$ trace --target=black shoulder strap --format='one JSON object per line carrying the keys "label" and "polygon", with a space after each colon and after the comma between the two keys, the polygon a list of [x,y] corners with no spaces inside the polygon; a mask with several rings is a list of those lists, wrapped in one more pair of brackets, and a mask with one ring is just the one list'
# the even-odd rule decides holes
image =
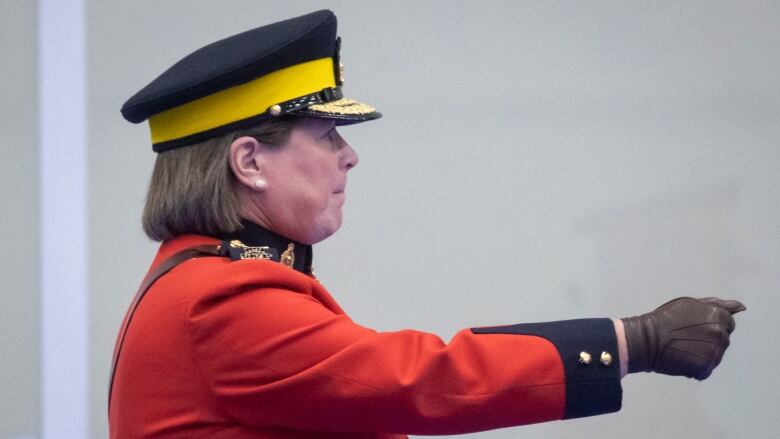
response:
{"label": "black shoulder strap", "polygon": [[219,245],[201,245],[185,249],[173,255],[161,263],[144,278],[126,314],[122,323],[114,350],[110,374],[108,398],[109,411],[110,410],[112,387],[117,365],[128,327],[139,304],[148,290],[158,279],[178,265],[190,259],[209,256],[227,256],[226,252],[222,249],[224,243]]}

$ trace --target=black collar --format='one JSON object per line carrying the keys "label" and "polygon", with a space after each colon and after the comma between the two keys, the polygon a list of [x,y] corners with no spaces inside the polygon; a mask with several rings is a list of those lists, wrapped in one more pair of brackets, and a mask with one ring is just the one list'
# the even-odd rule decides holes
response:
{"label": "black collar", "polygon": [[294,257],[293,268],[305,274],[312,273],[312,262],[313,254],[311,245],[307,245],[291,240],[264,228],[248,220],[241,220],[242,229],[229,234],[222,238],[228,241],[237,240],[250,247],[262,247],[266,246],[276,250],[274,253],[279,256],[288,249],[290,244],[294,244]]}

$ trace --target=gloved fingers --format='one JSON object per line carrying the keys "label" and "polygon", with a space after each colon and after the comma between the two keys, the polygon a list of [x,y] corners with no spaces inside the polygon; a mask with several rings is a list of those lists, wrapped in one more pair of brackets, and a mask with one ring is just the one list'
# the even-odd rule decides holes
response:
{"label": "gloved fingers", "polygon": [[728,334],[730,334],[735,330],[736,324],[733,315],[729,315],[727,321],[727,330]]}
{"label": "gloved fingers", "polygon": [[727,332],[727,334],[731,334],[734,330],[736,325],[735,320],[731,312],[723,308],[718,307],[718,319],[720,324],[724,325]]}
{"label": "gloved fingers", "polygon": [[699,372],[695,375],[692,377],[699,381],[702,381],[708,378],[712,373],[717,365],[712,365]]}
{"label": "gloved fingers", "polygon": [[702,356],[706,359],[698,363],[695,370],[689,377],[694,378],[701,381],[709,377],[721,362],[724,354],[725,348],[721,346],[715,346],[698,354]]}
{"label": "gloved fingers", "polygon": [[704,371],[701,377],[696,377],[699,381],[703,380],[709,377],[717,366],[721,363],[723,356],[725,352],[725,347],[717,347],[709,365]]}
{"label": "gloved fingers", "polygon": [[740,302],[736,300],[726,300],[713,297],[708,297],[699,299],[701,301],[710,304],[718,306],[727,310],[729,313],[734,314],[746,310],[745,305]]}
{"label": "gloved fingers", "polygon": [[701,381],[709,377],[720,362],[724,351],[718,346],[708,343],[703,345],[694,340],[676,340],[675,345],[667,348],[664,352],[660,360],[660,367],[655,369],[656,372],[676,376],[683,376],[696,379]]}
{"label": "gloved fingers", "polygon": [[666,303],[649,313],[640,316],[623,319],[629,353],[629,372],[653,371],[670,375],[682,375],[701,380],[706,379],[721,362],[725,351],[730,345],[730,333],[735,329],[735,320],[733,314],[746,309],[743,304],[735,300],[726,300],[713,297],[699,299],[688,297],[679,297]]}

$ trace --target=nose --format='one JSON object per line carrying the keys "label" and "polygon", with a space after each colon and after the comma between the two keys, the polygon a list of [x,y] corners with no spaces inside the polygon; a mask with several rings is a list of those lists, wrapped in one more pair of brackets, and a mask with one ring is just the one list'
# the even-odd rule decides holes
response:
{"label": "nose", "polygon": [[359,161],[359,157],[355,150],[344,140],[342,138],[343,146],[342,151],[343,155],[341,159],[341,165],[344,170],[349,170],[356,166]]}

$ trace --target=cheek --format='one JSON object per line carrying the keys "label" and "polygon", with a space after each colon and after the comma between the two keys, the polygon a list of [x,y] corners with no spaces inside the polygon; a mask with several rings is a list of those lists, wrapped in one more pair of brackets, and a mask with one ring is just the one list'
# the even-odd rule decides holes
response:
{"label": "cheek", "polygon": [[319,166],[312,166],[300,169],[298,174],[301,176],[301,194],[311,213],[324,212],[330,209],[335,201],[333,193],[335,186],[331,173]]}
{"label": "cheek", "polygon": [[284,163],[273,171],[273,182],[278,195],[279,201],[297,210],[305,209],[307,205],[311,209],[323,198],[322,194],[325,190],[319,170],[315,167],[309,166],[305,163],[297,163],[293,161],[289,163]]}
{"label": "cheek", "polygon": [[314,227],[323,228],[331,228],[340,226],[342,218],[342,214],[341,209],[345,199],[345,194],[334,194],[330,185],[314,187],[307,201],[308,216],[314,223]]}
{"label": "cheek", "polygon": [[343,203],[343,196],[334,195],[330,192],[326,193],[322,191],[313,191],[309,197],[299,199],[300,203],[294,213],[294,222],[300,229],[301,236],[306,236],[306,240],[311,243],[319,242],[334,234],[341,227],[342,221],[342,216],[341,207]]}
{"label": "cheek", "polygon": [[337,195],[333,193],[341,182],[338,172],[327,165],[331,162],[326,157],[314,157],[310,155],[308,160],[291,163],[287,166],[277,168],[274,174],[275,187],[274,196],[274,205],[278,208],[272,215],[276,217],[277,223],[297,229],[295,233],[309,236],[312,240],[321,240],[333,233],[339,228],[342,222],[341,208],[344,202],[344,195]]}
{"label": "cheek", "polygon": [[288,201],[293,204],[298,220],[307,222],[321,220],[321,217],[326,216],[337,204],[332,192],[326,184],[319,184],[315,181],[309,180],[304,184],[299,185],[295,190],[294,195],[290,197]]}

